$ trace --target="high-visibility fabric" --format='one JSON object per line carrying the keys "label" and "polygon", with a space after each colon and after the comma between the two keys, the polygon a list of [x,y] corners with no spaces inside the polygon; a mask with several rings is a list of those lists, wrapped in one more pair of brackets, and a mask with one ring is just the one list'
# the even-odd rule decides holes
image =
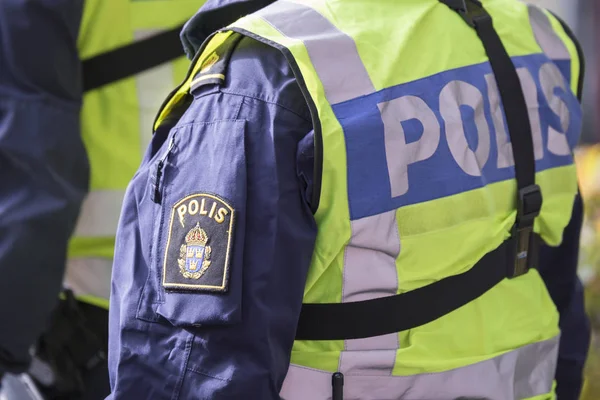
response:
{"label": "high-visibility fabric", "polygon": [[[278,2],[238,21],[209,41],[188,78],[159,115],[156,127],[182,100],[196,72],[231,29],[278,48],[287,56],[314,112],[316,155],[322,154],[321,188],[316,216],[319,232],[304,294],[304,303],[334,303],[359,301],[406,292],[466,271],[509,237],[516,218],[514,162],[499,92],[484,49],[475,32],[455,13],[436,0],[366,2],[362,1],[295,0]],[[502,282],[476,300],[435,321],[407,331],[363,339],[339,341],[295,341],[291,366],[282,391],[283,399],[326,398],[331,394],[331,372],[340,371],[346,375],[344,394],[349,399],[385,399],[402,394],[411,399],[452,398],[471,395],[492,399],[552,399],[558,337],[558,314],[537,271],[532,270],[526,275]],[[529,112],[536,163],[536,183],[541,187],[544,203],[534,228],[549,245],[558,245],[569,220],[577,187],[572,151],[580,132],[581,112],[575,94],[580,73],[576,49],[561,26],[549,13],[513,0],[487,0],[482,2],[494,20],[494,25],[519,74]],[[380,384],[391,392],[376,389]]]}
{"label": "high-visibility fabric", "polygon": [[[67,267],[66,283],[78,293],[108,299],[111,273],[110,267],[114,249],[114,238],[125,189],[139,165],[152,135],[152,121],[162,101],[172,88],[185,74],[189,65],[188,60],[183,56],[173,62],[156,67],[135,76],[106,85],[90,92],[85,95],[81,115],[81,130],[91,166],[90,192],[83,204],[77,226],[69,248],[70,261]],[[80,57],[83,60],[148,37],[159,32],[181,25],[195,13],[204,1],[194,0],[86,0],[78,41]],[[87,280],[84,271],[92,271]],[[99,282],[94,291],[94,281]]]}
{"label": "high-visibility fabric", "polygon": [[[540,400],[548,400],[548,385],[552,385],[554,370],[558,349],[558,337],[547,341],[533,343],[515,350],[478,363],[448,371],[405,376],[378,374],[367,374],[359,369],[355,371],[348,370],[344,385],[344,399],[359,400],[436,399],[459,399],[468,394],[468,398],[487,399],[535,399],[542,393]],[[286,400],[319,399],[328,399],[331,394],[331,373],[324,371],[292,365],[288,371],[281,393],[282,398]]]}

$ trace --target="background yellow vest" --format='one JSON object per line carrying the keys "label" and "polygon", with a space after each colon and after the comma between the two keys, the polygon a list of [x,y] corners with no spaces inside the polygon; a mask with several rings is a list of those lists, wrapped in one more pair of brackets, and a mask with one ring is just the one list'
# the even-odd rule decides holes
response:
{"label": "background yellow vest", "polygon": [[[66,283],[84,300],[108,308],[111,270],[115,235],[125,189],[139,165],[152,136],[152,123],[157,110],[173,86],[185,76],[190,62],[183,56],[176,61],[158,66],[135,76],[102,87],[85,94],[81,116],[82,136],[87,150],[91,168],[90,192],[83,204],[74,235],[69,247],[69,259],[67,267]],[[80,58],[84,60],[183,24],[204,4],[204,0],[86,0],[78,41]]]}

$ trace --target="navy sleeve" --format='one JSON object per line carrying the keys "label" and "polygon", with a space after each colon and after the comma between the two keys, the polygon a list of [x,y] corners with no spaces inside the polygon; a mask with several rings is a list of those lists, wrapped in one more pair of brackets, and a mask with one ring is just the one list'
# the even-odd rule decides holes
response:
{"label": "navy sleeve", "polygon": [[224,85],[207,84],[192,89],[193,102],[177,125],[162,137],[161,129],[155,134],[151,150],[128,188],[117,235],[112,281],[109,356],[112,399],[242,399],[279,400],[279,392],[288,368],[308,270],[316,237],[316,225],[306,198],[306,180],[300,171],[304,167],[302,145],[312,147],[310,114],[293,74],[281,52],[244,37],[237,46],[230,61]]}
{"label": "navy sleeve", "polygon": [[575,200],[573,212],[571,220],[563,234],[563,243],[557,248],[545,246],[541,249],[539,270],[547,286],[549,292],[560,314],[561,337],[557,370],[556,375],[558,400],[575,400],[579,398],[583,380],[583,371],[590,343],[590,324],[585,311],[583,287],[577,275],[579,247],[579,242],[583,216],[583,203],[579,194]]}
{"label": "navy sleeve", "polygon": [[79,115],[81,99],[79,64],[76,44],[83,4],[82,0],[0,0],[0,322],[0,374],[6,370],[15,372],[25,370],[29,361],[28,350],[43,329],[60,290],[64,270],[67,241],[74,227],[80,205],[87,189],[88,165],[79,130]]}

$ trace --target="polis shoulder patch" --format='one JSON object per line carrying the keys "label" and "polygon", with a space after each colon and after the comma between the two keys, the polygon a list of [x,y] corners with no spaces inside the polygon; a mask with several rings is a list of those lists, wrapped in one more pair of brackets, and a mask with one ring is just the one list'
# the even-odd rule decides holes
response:
{"label": "polis shoulder patch", "polygon": [[235,209],[223,199],[212,194],[198,193],[186,197],[173,204],[168,230],[168,235],[163,268],[163,287],[168,290],[191,291],[203,291],[226,292],[228,288],[229,270],[235,215]]}

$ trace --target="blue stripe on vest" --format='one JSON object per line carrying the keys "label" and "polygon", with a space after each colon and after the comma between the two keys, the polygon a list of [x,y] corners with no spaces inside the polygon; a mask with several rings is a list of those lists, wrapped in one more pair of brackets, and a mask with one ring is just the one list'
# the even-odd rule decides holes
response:
{"label": "blue stripe on vest", "polygon": [[[344,130],[347,151],[349,203],[352,220],[381,213],[404,206],[433,200],[483,187],[488,184],[514,178],[514,166],[499,167],[496,133],[489,98],[489,91],[485,76],[492,73],[488,62],[481,64],[450,70],[423,79],[389,88],[372,94],[334,105],[333,109]],[[416,96],[426,103],[437,119],[440,129],[439,143],[431,156],[408,164],[407,171],[408,188],[403,194],[393,196],[386,150],[383,117],[377,105],[406,96]],[[473,86],[481,93],[483,100],[483,111],[490,135],[489,155],[483,166],[479,165],[481,176],[474,176],[466,173],[453,156],[447,139],[444,119],[440,110],[440,93],[448,83],[455,80],[465,82]],[[552,109],[544,94],[539,74],[543,65],[548,63],[559,68],[564,87],[569,88],[570,64],[569,60],[550,61],[544,54],[513,57],[516,68],[524,68],[530,73],[537,90],[543,153],[543,157],[535,162],[537,172],[551,168],[568,165],[574,161],[571,154],[555,154],[548,149],[549,127],[562,132],[560,117]],[[581,126],[581,111],[578,101],[570,91],[554,85],[549,90],[556,96],[552,100],[555,111],[562,103],[570,115],[565,139],[571,150],[577,144]],[[469,149],[476,151],[479,140],[474,117],[475,111],[472,107],[461,105],[459,109],[464,128],[464,133]],[[406,143],[419,141],[423,133],[423,124],[415,118],[399,122],[404,132]]]}

